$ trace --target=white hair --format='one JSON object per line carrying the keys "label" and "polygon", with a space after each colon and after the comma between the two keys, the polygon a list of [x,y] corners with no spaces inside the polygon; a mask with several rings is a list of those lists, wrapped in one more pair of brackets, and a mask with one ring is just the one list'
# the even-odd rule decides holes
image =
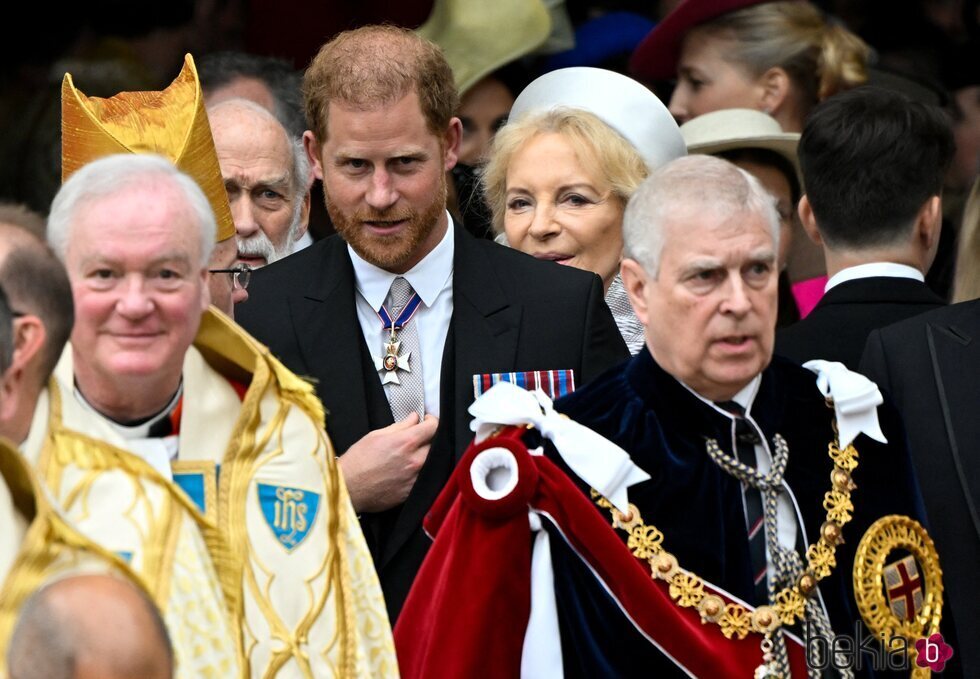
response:
{"label": "white hair", "polygon": [[302,138],[289,138],[290,146],[293,157],[293,167],[291,181],[294,188],[294,203],[290,224],[280,257],[290,254],[298,239],[298,235],[302,222],[302,213],[306,194],[309,192],[312,181],[311,164],[303,144]]}
{"label": "white hair", "polygon": [[211,106],[207,107],[206,111],[209,116],[225,107],[237,107],[253,113],[275,124],[281,131],[292,155],[292,166],[290,170],[290,180],[295,200],[301,203],[304,195],[309,189],[311,184],[310,163],[303,144],[302,137],[293,137],[273,113],[253,100],[239,97],[223,100]]}
{"label": "white hair", "polygon": [[311,163],[304,147],[302,138],[297,138],[289,137],[290,146],[293,154],[293,161],[292,182],[294,186],[295,197],[298,204],[302,204],[304,195],[309,191],[311,184]]}
{"label": "white hair", "polygon": [[664,226],[671,217],[681,212],[710,212],[727,214],[754,213],[762,217],[769,227],[774,249],[778,250],[780,222],[775,200],[755,177],[722,158],[704,155],[691,155],[674,160],[654,171],[633,193],[624,212],[623,225],[624,255],[637,261],[651,277],[657,278],[665,239]]}
{"label": "white hair", "polygon": [[93,201],[114,196],[134,187],[167,182],[182,193],[191,212],[196,217],[201,249],[201,267],[207,266],[213,249],[217,230],[216,221],[210,202],[194,179],[175,167],[167,158],[153,154],[118,154],[104,157],[87,164],[71,176],[62,186],[53,200],[47,224],[47,240],[61,261],[65,261],[73,223],[80,208]]}

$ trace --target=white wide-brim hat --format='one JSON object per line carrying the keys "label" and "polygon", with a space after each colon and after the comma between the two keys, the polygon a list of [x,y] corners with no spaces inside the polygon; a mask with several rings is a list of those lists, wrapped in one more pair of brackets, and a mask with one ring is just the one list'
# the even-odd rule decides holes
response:
{"label": "white wide-brim hat", "polygon": [[571,67],[553,71],[541,76],[529,84],[518,96],[511,110],[509,119],[515,122],[527,114],[541,112],[556,108],[570,108],[588,111],[604,122],[626,139],[639,153],[651,171],[676,158],[686,155],[686,145],[676,122],[659,98],[645,86],[630,78],[617,72],[591,67]]}
{"label": "white wide-brim hat", "polygon": [[766,113],[752,109],[733,108],[719,110],[697,116],[680,126],[680,133],[686,143],[688,153],[714,155],[725,151],[754,148],[770,150],[785,158],[795,170],[801,185],[802,181],[797,151],[800,134],[784,132],[777,121]]}

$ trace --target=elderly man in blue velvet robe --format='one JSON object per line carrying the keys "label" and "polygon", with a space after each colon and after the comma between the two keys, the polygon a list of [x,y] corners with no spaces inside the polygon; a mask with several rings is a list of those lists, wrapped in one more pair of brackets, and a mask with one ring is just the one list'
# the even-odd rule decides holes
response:
{"label": "elderly man in blue velvet robe", "polygon": [[[622,514],[595,492],[591,496],[637,557],[649,563],[653,577],[668,581],[675,605],[697,608],[706,626],[717,626],[726,637],[757,635],[765,657],[755,676],[788,676],[786,644],[805,643],[811,676],[878,676],[948,655],[949,629],[943,643],[937,638],[943,593],[937,556],[923,525],[923,510],[900,423],[873,383],[839,365],[818,361],[801,368],[772,355],[777,299],[778,218],[771,199],[757,181],[724,160],[692,155],[666,165],[644,182],[630,201],[624,221],[625,256],[620,273],[638,317],[645,326],[646,346],[636,357],[557,403],[555,408],[621,446],[652,478],[629,489],[630,511]],[[652,677],[683,672],[676,659],[663,657],[662,667],[649,667]]]}

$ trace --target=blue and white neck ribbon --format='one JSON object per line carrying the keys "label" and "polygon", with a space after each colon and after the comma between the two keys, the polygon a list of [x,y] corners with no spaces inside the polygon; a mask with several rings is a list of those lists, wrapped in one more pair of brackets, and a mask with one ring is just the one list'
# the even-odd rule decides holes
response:
{"label": "blue and white neck ribbon", "polygon": [[418,293],[414,293],[401,311],[396,319],[392,320],[390,313],[384,305],[376,312],[382,323],[382,328],[396,332],[401,330],[411,319],[420,306],[422,301]]}

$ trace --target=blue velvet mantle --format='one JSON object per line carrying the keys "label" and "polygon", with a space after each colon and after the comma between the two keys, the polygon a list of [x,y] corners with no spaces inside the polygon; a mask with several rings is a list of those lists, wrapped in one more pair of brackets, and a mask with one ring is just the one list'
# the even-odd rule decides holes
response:
{"label": "blue velvet mantle", "polygon": [[[638,506],[646,523],[656,525],[665,535],[664,547],[678,558],[681,566],[750,603],[753,596],[747,538],[739,482],[711,461],[705,450],[705,439],[714,438],[727,453],[732,454],[733,421],[702,402],[656,364],[646,347],[637,356],[556,403],[557,409],[621,446],[652,478],[629,489],[629,499]],[[770,443],[776,433],[783,435],[790,449],[785,478],[797,502],[808,544],[816,541],[827,513],[822,506],[824,494],[831,488],[830,475],[834,466],[827,453],[831,441],[833,413],[816,386],[815,374],[776,356],[765,372],[750,412]],[[861,463],[852,476],[858,488],[853,492],[854,518],[843,530],[845,543],[837,548],[837,569],[819,585],[834,630],[854,636],[855,624],[861,624],[853,593],[852,568],[855,549],[868,527],[877,519],[888,514],[904,514],[925,523],[924,511],[905,440],[905,432],[895,411],[887,404],[879,408],[879,419],[890,444],[882,445],[861,434],[855,442]],[[866,669],[858,675],[876,676]]]}

